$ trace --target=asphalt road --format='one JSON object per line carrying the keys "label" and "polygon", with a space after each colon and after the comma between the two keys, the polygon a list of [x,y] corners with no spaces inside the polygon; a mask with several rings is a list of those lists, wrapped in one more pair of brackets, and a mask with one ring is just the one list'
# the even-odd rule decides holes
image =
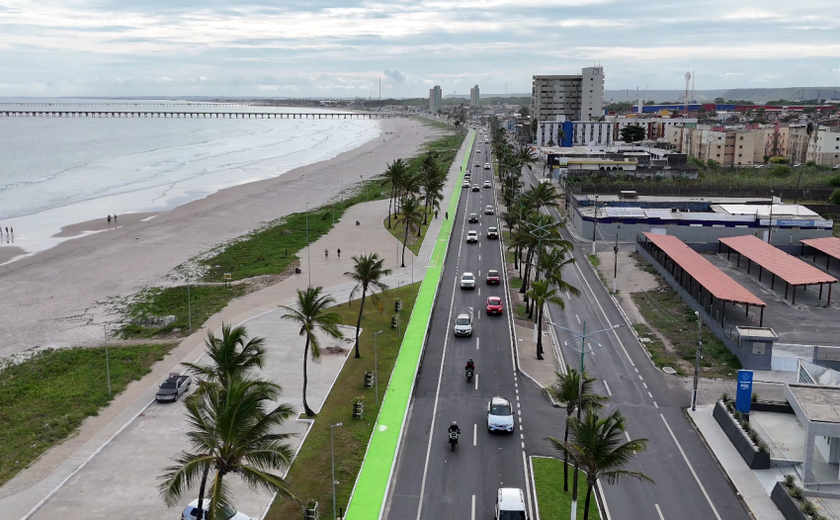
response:
{"label": "asphalt road", "polygon": [[[441,288],[431,321],[429,339],[386,509],[388,520],[458,518],[493,518],[496,494],[499,487],[515,487],[527,489],[523,428],[525,414],[519,415],[521,385],[514,368],[511,326],[508,301],[504,291],[505,284],[487,286],[485,280],[487,271],[494,268],[504,273],[500,241],[486,239],[487,226],[499,226],[498,215],[484,215],[485,205],[495,205],[494,190],[481,187],[478,192],[464,187],[457,214],[453,215],[455,228],[443,271]],[[513,404],[517,420],[513,434],[487,432],[486,405],[495,395],[506,396]],[[489,146],[478,138],[469,163],[472,173],[472,183],[482,186],[485,179],[493,182],[491,170],[482,168],[489,159]],[[473,314],[474,330],[472,337],[455,337],[453,333],[454,318],[461,313]],[[485,299],[492,295],[503,296],[506,313],[500,316],[487,316]],[[452,452],[448,443],[447,429],[454,419],[463,431],[458,446]],[[475,290],[463,290],[459,288],[460,275],[467,271],[473,272],[477,279]],[[471,383],[466,380],[464,368],[469,357],[476,362],[476,375]],[[479,243],[465,243],[468,230],[478,231]],[[467,215],[472,212],[479,214],[479,223],[467,223]]]}
{"label": "asphalt road", "polygon": [[[653,366],[603,285],[588,263],[585,255],[591,253],[591,243],[576,244],[574,252],[577,263],[564,271],[564,279],[582,291],[580,297],[563,296],[566,303],[565,311],[552,304],[549,310],[555,324],[581,332],[585,323],[587,332],[612,329],[589,337],[584,361],[587,372],[598,379],[596,391],[611,397],[604,413],[610,413],[617,408],[627,417],[627,431],[629,438],[649,438],[648,449],[638,454],[628,468],[643,472],[655,480],[655,485],[628,480],[603,488],[606,503],[612,518],[642,520],[650,519],[745,520],[749,517],[725,477],[683,413],[683,408],[690,404],[690,396],[677,380],[664,374]],[[528,455],[558,456],[542,438],[550,435],[562,439],[565,410],[551,408],[532,383],[523,387],[523,414],[529,418],[529,440],[526,451]],[[581,343],[578,339],[573,348],[561,347],[567,364],[579,368]],[[558,327],[556,331],[561,344],[577,336]],[[523,176],[529,185],[536,181],[527,170]],[[563,229],[564,238],[571,240],[571,236]],[[611,247],[600,242],[597,248]]]}

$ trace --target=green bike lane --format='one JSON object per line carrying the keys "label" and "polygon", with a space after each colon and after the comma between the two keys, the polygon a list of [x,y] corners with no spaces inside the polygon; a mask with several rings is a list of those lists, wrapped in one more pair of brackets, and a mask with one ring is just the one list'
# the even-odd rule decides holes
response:
{"label": "green bike lane", "polygon": [[444,262],[453,228],[454,217],[459,203],[464,172],[469,170],[470,152],[475,136],[474,130],[465,142],[466,146],[461,168],[453,188],[453,194],[446,210],[453,218],[443,221],[403,339],[400,352],[390,378],[368,448],[347,509],[345,520],[372,520],[380,517],[396,462],[397,451],[406,421],[408,410],[431,317],[431,313],[437,296]]}

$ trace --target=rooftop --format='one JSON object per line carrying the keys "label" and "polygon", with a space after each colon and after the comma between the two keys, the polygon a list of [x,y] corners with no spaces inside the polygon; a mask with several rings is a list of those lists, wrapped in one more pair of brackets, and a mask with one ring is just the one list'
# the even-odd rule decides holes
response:
{"label": "rooftop", "polygon": [[810,421],[815,422],[831,423],[840,424],[840,387],[794,384],[789,383],[788,386],[790,392]]}

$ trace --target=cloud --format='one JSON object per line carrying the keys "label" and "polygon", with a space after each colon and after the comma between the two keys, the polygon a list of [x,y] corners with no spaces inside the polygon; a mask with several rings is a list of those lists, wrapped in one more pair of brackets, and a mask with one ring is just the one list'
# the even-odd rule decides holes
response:
{"label": "cloud", "polygon": [[401,84],[405,82],[408,77],[403,71],[396,69],[387,69],[382,72],[394,83],[397,84]]}

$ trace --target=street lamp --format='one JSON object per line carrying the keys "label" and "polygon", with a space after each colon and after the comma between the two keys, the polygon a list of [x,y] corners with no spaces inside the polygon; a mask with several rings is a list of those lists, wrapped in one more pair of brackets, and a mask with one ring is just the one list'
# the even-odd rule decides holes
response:
{"label": "street lamp", "polygon": [[308,287],[311,288],[311,269],[310,246],[308,234],[308,206],[309,202],[306,202],[305,218],[306,224],[306,232],[307,254],[307,265],[308,283]]}
{"label": "street lamp", "polygon": [[595,255],[596,253],[596,236],[598,217],[597,211],[598,209],[598,195],[595,193],[594,212],[593,238],[592,241],[592,254]]}
{"label": "street lamp", "polygon": [[768,229],[768,244],[772,244],[772,218],[773,214],[774,194],[774,190],[771,189],[770,192],[771,196],[769,216]]}
{"label": "street lamp", "polygon": [[697,317],[698,325],[698,337],[695,358],[695,367],[692,396],[691,401],[691,410],[696,411],[696,405],[698,392],[699,372],[699,367],[702,349],[702,331],[701,333],[702,323],[699,311],[695,311],[695,316]]}
{"label": "street lamp", "polygon": [[[587,347],[587,339],[593,335],[612,330],[621,327],[620,323],[608,328],[586,333],[586,320],[582,325],[584,331],[580,332],[549,322],[550,325],[564,330],[573,334],[575,337],[564,342],[565,346],[580,354],[580,364],[577,415],[577,421],[581,420],[583,390],[584,355],[588,352],[592,352],[603,347],[600,343],[589,341],[589,347]],[[571,512],[571,520],[577,520],[577,513],[578,465],[575,463]],[[581,339],[580,347],[576,348],[578,338]]]}
{"label": "street lamp", "polygon": [[339,423],[330,425],[331,437],[331,462],[332,488],[333,516],[333,520],[336,520],[336,495],[335,486],[336,482],[335,477],[334,444],[334,427],[340,427],[343,425],[340,421]]}
{"label": "street lamp", "polygon": [[379,405],[378,394],[379,396],[378,387],[378,352],[376,339],[378,334],[382,333],[384,331],[380,330],[373,333],[374,340],[375,360],[374,380],[375,384],[375,401],[377,406]]}

